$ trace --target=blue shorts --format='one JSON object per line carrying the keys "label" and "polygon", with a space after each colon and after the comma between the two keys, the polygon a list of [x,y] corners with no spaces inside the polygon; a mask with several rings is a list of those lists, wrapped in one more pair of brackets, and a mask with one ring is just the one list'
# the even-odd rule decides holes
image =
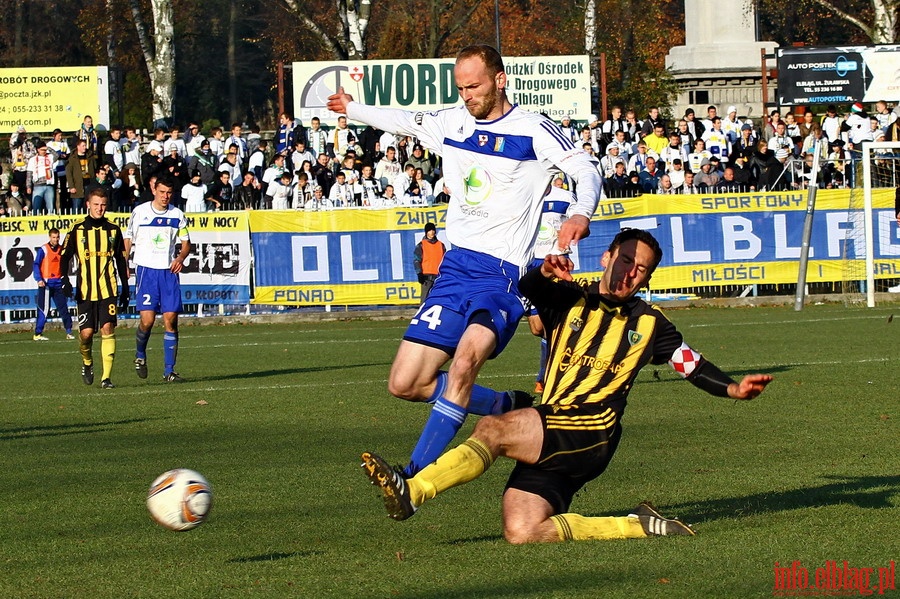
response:
{"label": "blue shorts", "polygon": [[490,358],[497,357],[511,339],[525,310],[525,302],[518,290],[518,281],[525,269],[482,253],[455,247],[446,253],[439,267],[440,272],[432,290],[411,321],[404,336],[405,340],[437,348],[452,356],[467,326],[473,321],[491,328],[497,337],[497,346]]}
{"label": "blue shorts", "polygon": [[181,312],[183,307],[182,302],[179,276],[168,269],[156,269],[137,266],[136,275],[136,294],[135,303],[137,311],[146,311],[151,310],[157,313]]}

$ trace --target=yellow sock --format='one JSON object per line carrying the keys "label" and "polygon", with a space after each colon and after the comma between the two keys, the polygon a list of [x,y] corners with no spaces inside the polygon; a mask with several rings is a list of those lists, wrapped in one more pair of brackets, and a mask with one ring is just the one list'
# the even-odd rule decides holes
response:
{"label": "yellow sock", "polygon": [[116,347],[116,342],[115,333],[101,336],[101,350],[103,365],[103,375],[101,380],[105,380],[111,378],[111,374]]}
{"label": "yellow sock", "polygon": [[488,447],[478,439],[470,438],[462,444],[444,454],[434,463],[425,468],[408,481],[411,499],[414,505],[419,506],[425,501],[448,489],[473,480],[485,472],[494,461],[494,457]]}
{"label": "yellow sock", "polygon": [[86,341],[83,337],[79,337],[80,341],[79,347],[82,358],[85,365],[92,365],[92,351],[93,337],[89,337]]}
{"label": "yellow sock", "polygon": [[606,540],[636,538],[647,537],[638,518],[626,517],[588,517],[572,513],[558,514],[551,517],[561,540]]}

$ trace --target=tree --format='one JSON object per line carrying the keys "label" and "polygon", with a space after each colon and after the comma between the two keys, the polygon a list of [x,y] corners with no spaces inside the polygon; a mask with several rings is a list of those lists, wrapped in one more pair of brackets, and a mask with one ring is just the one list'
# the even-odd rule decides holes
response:
{"label": "tree", "polygon": [[867,11],[856,2],[846,2],[842,4],[853,5],[842,9],[829,0],[815,0],[815,2],[838,16],[863,31],[873,44],[893,44],[896,40],[898,21],[898,10],[900,10],[900,0],[868,0],[872,11]]}
{"label": "tree", "polygon": [[334,59],[341,60],[367,58],[367,30],[372,9],[371,0],[336,0],[337,21],[340,25],[340,31],[318,25],[320,21],[330,22],[328,18],[322,19],[322,15],[329,15],[333,12],[325,8],[325,2],[305,2],[301,4],[298,0],[282,0],[290,12],[297,17],[302,25],[316,36],[325,47],[329,48]]}
{"label": "tree", "polygon": [[173,9],[172,0],[150,0],[150,4],[154,30],[152,41],[148,32],[141,6],[140,0],[129,0],[135,27],[149,77],[152,94],[152,115],[155,127],[165,123],[172,118],[173,111],[175,84],[175,54]]}

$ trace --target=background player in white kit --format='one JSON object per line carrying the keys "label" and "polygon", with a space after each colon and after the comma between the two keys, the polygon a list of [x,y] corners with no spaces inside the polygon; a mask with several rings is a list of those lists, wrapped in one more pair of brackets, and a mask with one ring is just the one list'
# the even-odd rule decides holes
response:
{"label": "background player in white kit", "polygon": [[[547,255],[566,253],[557,246],[559,232],[567,218],[568,211],[574,204],[576,200],[575,194],[565,187],[564,177],[560,175],[554,178],[544,198],[540,227],[534,249],[534,260],[533,267],[540,267]],[[528,322],[532,334],[541,338],[541,346],[539,366],[535,386],[535,393],[543,393],[544,387],[544,376],[548,355],[548,343],[542,322],[535,307],[531,304],[528,315]]]}
{"label": "background player in white kit", "polygon": [[162,313],[165,331],[163,339],[164,357],[164,369],[163,378],[167,383],[184,381],[174,370],[177,355],[178,337],[178,314],[182,309],[179,275],[190,249],[190,241],[184,212],[170,204],[175,183],[169,175],[162,175],[156,181],[153,191],[153,200],[137,206],[132,213],[125,235],[126,255],[134,248],[133,262],[136,266],[136,307],[140,313],[140,321],[137,332],[135,368],[139,378],[148,378],[146,349],[157,313]]}
{"label": "background player in white kit", "polygon": [[[518,291],[518,280],[531,262],[545,192],[553,175],[563,171],[577,182],[577,202],[570,219],[562,226],[558,242],[564,248],[589,234],[589,223],[603,190],[597,168],[585,151],[575,148],[551,119],[515,107],[506,96],[507,79],[501,56],[490,46],[471,46],[459,51],[453,75],[464,106],[426,113],[371,107],[356,102],[341,89],[329,98],[328,109],[389,132],[416,137],[423,146],[443,157],[444,183],[451,193],[446,222],[446,235],[453,247],[445,256],[434,289],[410,323],[389,375],[389,391],[406,400],[434,402],[434,407],[403,476],[410,476],[436,459],[459,430],[467,413],[496,414],[524,404],[511,393],[499,393],[473,383],[484,361],[499,354],[511,338],[524,311],[524,300]],[[371,455],[363,455],[364,467],[371,470]],[[448,373],[439,369],[453,357]]]}

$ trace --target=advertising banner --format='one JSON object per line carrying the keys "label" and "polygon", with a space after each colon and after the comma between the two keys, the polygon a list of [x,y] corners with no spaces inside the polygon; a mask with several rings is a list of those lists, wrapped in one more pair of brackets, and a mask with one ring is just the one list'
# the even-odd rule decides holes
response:
{"label": "advertising banner", "polygon": [[95,127],[109,127],[109,105],[107,67],[103,66],[85,67],[9,68],[0,69],[0,133],[13,133],[20,124],[25,127],[28,133],[48,133],[57,127],[68,134],[80,128],[85,115],[91,115]]}
{"label": "advertising banner", "polygon": [[[180,276],[183,301],[187,303],[246,304],[250,301],[250,283],[251,259],[248,220],[246,213],[229,213],[225,215],[188,215],[188,226],[193,247]],[[60,229],[62,239],[75,223],[82,220],[84,216],[38,216],[0,219],[0,310],[22,310],[35,309],[36,284],[31,274],[37,249],[47,242],[50,228]],[[106,214],[110,220],[126,230],[129,214]],[[134,290],[134,276],[129,283]]]}
{"label": "advertising banner", "polygon": [[[460,103],[453,75],[454,59],[374,60],[354,62],[292,62],[294,100],[294,115],[307,124],[314,115],[326,123],[336,123],[337,115],[326,108],[327,97],[342,87],[356,99],[368,105],[391,107],[415,111],[427,111],[451,107]],[[535,57],[503,57],[508,79],[508,93],[511,101],[528,110],[545,113],[557,121],[567,114],[576,120],[587,120],[590,113],[590,75],[587,55]]]}
{"label": "advertising banner", "polygon": [[[576,264],[575,278],[588,279],[600,277],[600,259],[614,235],[623,227],[648,228],[663,246],[664,258],[651,283],[654,289],[678,289],[725,285],[797,283],[802,228],[806,212],[806,191],[751,194],[672,196],[645,195],[638,198],[602,201],[591,227],[591,235],[579,243],[572,257]],[[250,218],[256,265],[255,303],[300,305],[418,304],[419,290],[412,263],[414,246],[421,239],[424,223],[433,221],[450,249],[443,232],[444,209],[401,209],[378,211],[342,211],[311,213],[254,211]],[[864,257],[861,213],[848,213],[849,194],[848,190],[820,190],[815,213],[808,276],[809,282],[841,280],[850,260],[858,268]],[[874,222],[876,278],[900,277],[900,236],[893,210],[893,190],[876,190],[873,200],[876,210]]]}
{"label": "advertising banner", "polygon": [[898,101],[900,96],[900,46],[892,45],[818,48],[784,48],[777,51],[779,105],[786,106],[812,104],[846,104],[855,102]]}
{"label": "advertising banner", "polygon": [[255,303],[298,305],[390,305],[419,303],[420,291],[413,264],[414,247],[422,239],[424,224],[434,222],[439,230],[438,237],[449,247],[443,232],[446,208],[431,209],[345,210],[325,212],[287,212],[253,211],[250,216],[255,262]]}

